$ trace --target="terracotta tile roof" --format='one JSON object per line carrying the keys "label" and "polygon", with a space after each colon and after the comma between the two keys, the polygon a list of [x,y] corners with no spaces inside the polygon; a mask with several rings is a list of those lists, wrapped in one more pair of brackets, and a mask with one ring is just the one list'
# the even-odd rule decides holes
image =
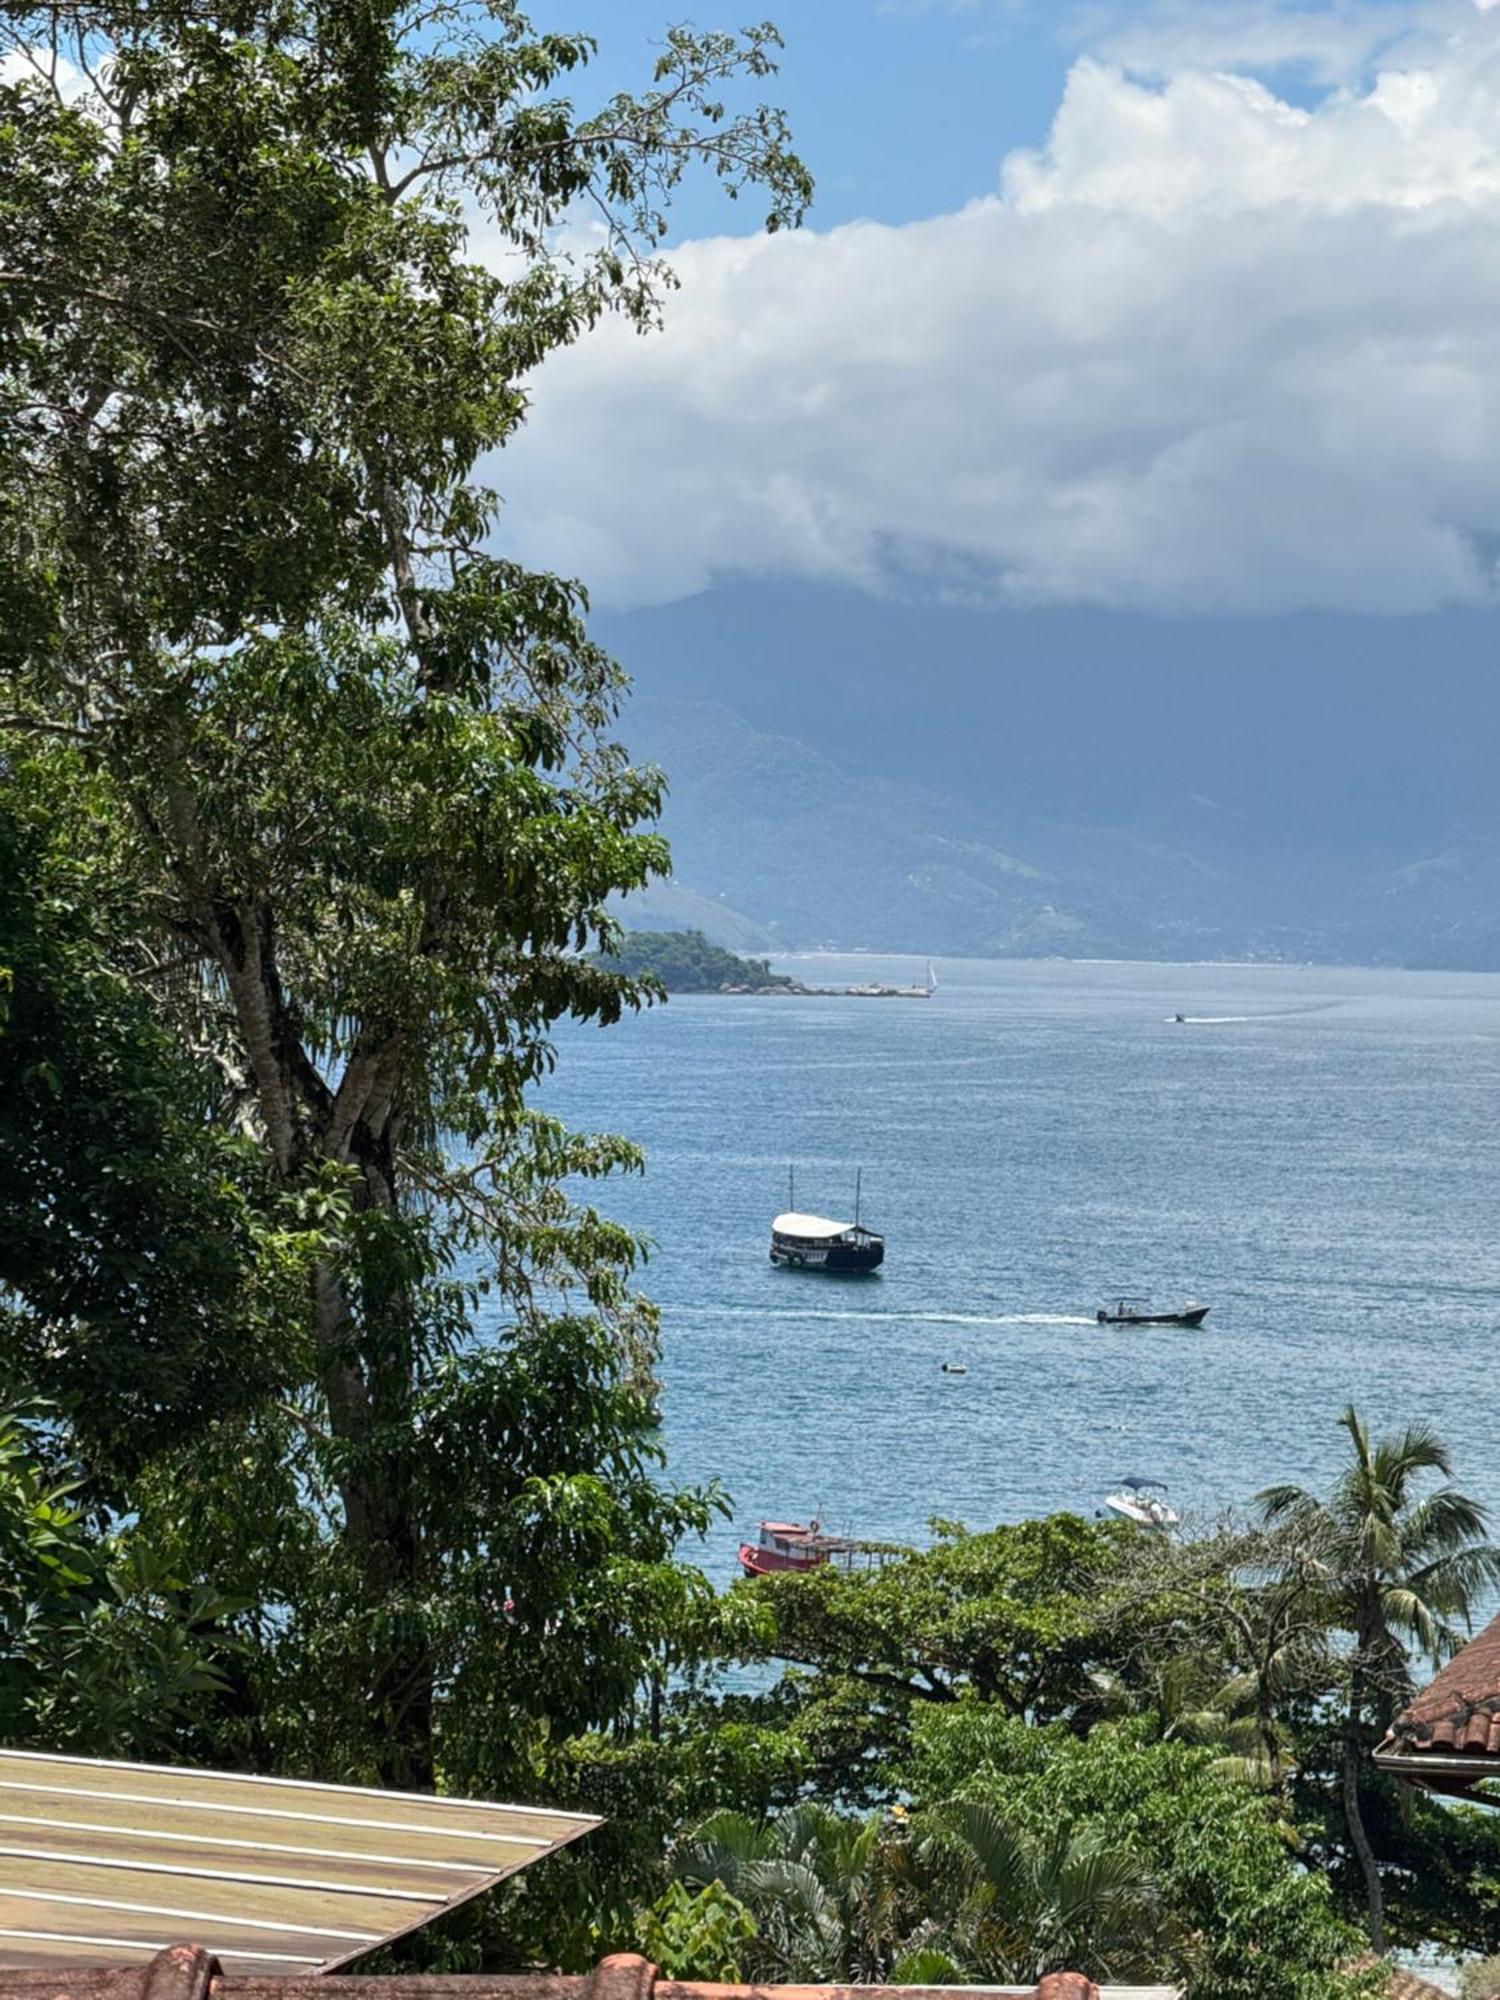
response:
{"label": "terracotta tile roof", "polygon": [[[197,1947],[184,1945],[169,1948],[147,1963],[128,1966],[0,1967],[0,2000],[373,2000],[531,2000],[975,2000],[976,1989],[705,1985],[659,1980],[654,1965],[631,1953],[606,1958],[587,1977],[457,1975],[379,1977],[224,1975],[213,1956]],[[1007,1993],[1015,2000],[1179,2000],[1169,1988],[1099,1988],[1077,1973],[1048,1974],[1035,1988],[979,1989],[995,2000]]]}
{"label": "terracotta tile roof", "polygon": [[1398,1716],[1376,1753],[1376,1762],[1385,1763],[1392,1759],[1437,1756],[1500,1760],[1500,1620],[1498,1616],[1448,1663],[1425,1690]]}

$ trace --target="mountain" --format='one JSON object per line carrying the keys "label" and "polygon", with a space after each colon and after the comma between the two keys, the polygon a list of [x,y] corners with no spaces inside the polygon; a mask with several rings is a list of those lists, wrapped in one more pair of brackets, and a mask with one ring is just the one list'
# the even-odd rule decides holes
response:
{"label": "mountain", "polygon": [[1263,956],[1500,968],[1500,687],[1494,619],[1474,614],[1407,620],[1164,621],[1109,614],[880,603],[847,592],[780,586],[715,590],[687,602],[604,622],[603,635],[637,679],[623,730],[633,752],[663,764],[672,786],[666,816],[676,873],[637,904],[630,921],[701,929],[734,948],[810,945],[930,952],[1178,957]]}

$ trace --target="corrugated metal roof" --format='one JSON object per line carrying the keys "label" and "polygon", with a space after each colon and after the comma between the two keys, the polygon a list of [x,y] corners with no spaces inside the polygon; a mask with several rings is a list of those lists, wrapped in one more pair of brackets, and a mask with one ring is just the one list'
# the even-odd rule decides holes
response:
{"label": "corrugated metal roof", "polygon": [[147,1958],[185,1937],[205,1946],[232,1972],[308,1973],[347,1963],[489,1887],[600,1824],[589,1815],[298,1781],[0,1750],[0,1965],[127,1962]]}

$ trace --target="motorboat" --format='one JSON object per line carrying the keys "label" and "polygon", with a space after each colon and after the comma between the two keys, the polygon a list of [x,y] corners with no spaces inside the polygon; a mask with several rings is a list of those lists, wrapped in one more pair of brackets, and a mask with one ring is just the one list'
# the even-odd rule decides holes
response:
{"label": "motorboat", "polygon": [[1099,1324],[1145,1326],[1157,1325],[1196,1328],[1203,1324],[1211,1307],[1189,1301],[1179,1308],[1171,1310],[1157,1310],[1149,1300],[1120,1296],[1097,1310],[1096,1319]]}
{"label": "motorboat", "polygon": [[945,1361],[940,1364],[940,1372],[949,1375],[961,1376],[968,1374],[968,1365],[964,1363],[955,1361]]}
{"label": "motorboat", "polygon": [[804,1574],[830,1566],[846,1570],[877,1567],[894,1552],[889,1546],[863,1543],[852,1537],[828,1533],[816,1517],[808,1523],[761,1521],[758,1542],[740,1544],[739,1563],[747,1576],[756,1577],[788,1572]]}
{"label": "motorboat", "polygon": [[1118,1516],[1144,1528],[1167,1531],[1179,1525],[1180,1515],[1169,1504],[1166,1497],[1167,1489],[1163,1481],[1143,1476],[1134,1476],[1121,1480],[1119,1491],[1106,1496],[1105,1506]]}

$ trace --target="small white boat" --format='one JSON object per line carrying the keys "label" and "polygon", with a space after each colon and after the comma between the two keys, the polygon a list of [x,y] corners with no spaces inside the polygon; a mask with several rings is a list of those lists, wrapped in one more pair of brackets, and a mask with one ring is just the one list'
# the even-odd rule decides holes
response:
{"label": "small white boat", "polygon": [[945,1361],[940,1364],[941,1372],[950,1375],[965,1375],[969,1372],[967,1364],[955,1361]]}
{"label": "small white boat", "polygon": [[1165,1483],[1156,1479],[1137,1476],[1121,1480],[1120,1491],[1106,1496],[1105,1506],[1117,1515],[1139,1526],[1167,1532],[1179,1524],[1180,1516],[1167,1502]]}

